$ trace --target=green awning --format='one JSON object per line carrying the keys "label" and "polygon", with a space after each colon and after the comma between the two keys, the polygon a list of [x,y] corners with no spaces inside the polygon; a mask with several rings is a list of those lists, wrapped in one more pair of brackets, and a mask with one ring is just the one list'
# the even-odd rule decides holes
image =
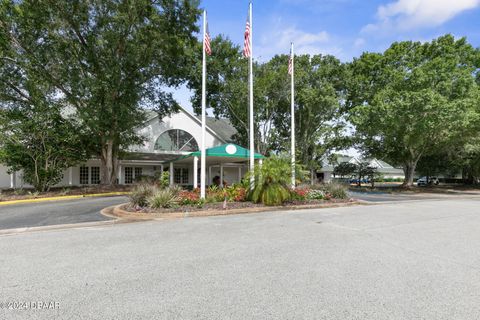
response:
{"label": "green awning", "polygon": [[[235,144],[230,143],[219,146],[211,148],[206,149],[206,155],[207,159],[214,157],[221,162],[238,162],[247,161],[250,156],[249,150]],[[183,156],[171,161],[175,163],[182,162],[187,162],[187,159],[191,158],[196,156],[200,158],[201,156],[201,151],[196,151]],[[254,153],[254,159],[262,159],[265,157],[258,153]]]}

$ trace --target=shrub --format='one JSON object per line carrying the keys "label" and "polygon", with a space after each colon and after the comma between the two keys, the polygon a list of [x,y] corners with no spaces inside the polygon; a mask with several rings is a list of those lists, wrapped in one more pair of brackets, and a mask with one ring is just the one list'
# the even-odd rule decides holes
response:
{"label": "shrub", "polygon": [[224,192],[226,196],[228,201],[242,202],[246,200],[246,190],[243,186],[236,184],[233,185],[228,187],[224,189]]}
{"label": "shrub", "polygon": [[157,189],[155,193],[147,198],[147,200],[149,207],[153,209],[166,208],[170,208],[176,204],[177,204],[178,199],[177,197],[176,190],[169,188],[165,188],[167,189]]}
{"label": "shrub", "polygon": [[136,176],[134,182],[137,184],[153,184],[157,181],[156,180],[154,176],[142,175],[140,176]]}
{"label": "shrub", "polygon": [[28,193],[28,191],[22,188],[18,188],[20,189],[15,189],[13,192],[14,195],[27,195]]}
{"label": "shrub", "polygon": [[291,198],[294,200],[303,200],[307,199],[307,195],[309,194],[310,190],[307,188],[298,188],[291,190]]}
{"label": "shrub", "polygon": [[144,207],[148,205],[147,197],[148,198],[150,197],[157,191],[157,187],[151,185],[145,184],[140,184],[135,186],[129,196],[130,201],[131,205],[136,206]]}
{"label": "shrub", "polygon": [[265,159],[262,166],[255,166],[255,171],[247,173],[247,180],[253,173],[255,177],[255,184],[253,188],[249,185],[248,196],[254,203],[262,203],[266,205],[280,205],[291,198],[289,186],[290,182],[291,172],[290,160],[285,157],[272,156],[272,157]]}
{"label": "shrub", "polygon": [[290,193],[288,189],[284,186],[278,183],[272,183],[267,185],[263,185],[263,187],[255,188],[252,194],[252,201],[256,203],[262,203],[268,206],[282,205],[282,204],[290,199]]}
{"label": "shrub", "polygon": [[60,193],[60,195],[66,195],[70,193],[70,189],[65,187],[63,188],[62,189]]}
{"label": "shrub", "polygon": [[215,185],[211,185],[206,191],[206,202],[210,203],[215,202],[220,202],[224,201],[226,196],[226,192],[222,189],[219,187]]}
{"label": "shrub", "polygon": [[325,192],[322,190],[310,189],[307,195],[307,199],[312,200],[321,200],[325,199]]}
{"label": "shrub", "polygon": [[164,171],[162,172],[158,172],[155,174],[155,178],[156,182],[160,188],[168,188],[170,184],[170,175],[168,171]]}
{"label": "shrub", "polygon": [[200,198],[199,192],[195,190],[193,191],[189,191],[183,190],[178,193],[178,202],[182,205],[196,205],[198,202]]}
{"label": "shrub", "polygon": [[349,197],[347,191],[347,187],[341,184],[340,184],[332,182],[330,183],[322,184],[317,186],[316,189],[323,191],[325,194],[325,198],[343,199],[347,199]]}

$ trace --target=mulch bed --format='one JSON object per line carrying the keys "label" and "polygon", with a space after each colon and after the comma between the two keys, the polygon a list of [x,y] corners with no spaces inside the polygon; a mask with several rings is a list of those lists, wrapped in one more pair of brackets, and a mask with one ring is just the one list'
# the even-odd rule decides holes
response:
{"label": "mulch bed", "polygon": [[[270,208],[262,204],[257,204],[250,202],[227,202],[225,207],[223,202],[219,202],[217,203],[205,203],[202,207],[190,205],[187,205],[170,208],[161,209],[141,208],[132,206],[129,204],[122,206],[122,209],[133,213],[134,212],[141,214],[151,214],[153,215],[162,214],[184,212],[213,211],[226,211],[236,209],[259,208]],[[315,200],[295,201],[291,201],[281,206],[287,209],[290,207],[305,206],[328,204],[342,203],[351,202],[351,199],[333,199],[329,200]]]}

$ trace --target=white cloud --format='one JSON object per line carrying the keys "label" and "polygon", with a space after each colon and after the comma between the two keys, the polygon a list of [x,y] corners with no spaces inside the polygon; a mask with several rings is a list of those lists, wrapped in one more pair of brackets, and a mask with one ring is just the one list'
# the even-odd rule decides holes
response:
{"label": "white cloud", "polygon": [[363,31],[367,32],[388,31],[393,29],[398,30],[407,30],[422,27],[434,27],[443,24],[457,15],[467,10],[474,9],[480,5],[480,0],[398,0],[378,7],[377,14],[378,22],[364,27]]}
{"label": "white cloud", "polygon": [[366,40],[365,39],[360,37],[360,38],[355,39],[354,43],[354,47],[356,48],[360,48],[365,46],[366,42]]}
{"label": "white cloud", "polygon": [[331,38],[328,32],[324,31],[316,32],[308,32],[301,30],[294,26],[285,27],[284,23],[279,19],[278,21],[270,25],[269,29],[265,32],[261,32],[260,39],[254,51],[255,56],[264,61],[277,54],[288,53],[290,48],[290,43],[294,41],[295,49],[296,54],[340,54],[341,48],[331,45]]}

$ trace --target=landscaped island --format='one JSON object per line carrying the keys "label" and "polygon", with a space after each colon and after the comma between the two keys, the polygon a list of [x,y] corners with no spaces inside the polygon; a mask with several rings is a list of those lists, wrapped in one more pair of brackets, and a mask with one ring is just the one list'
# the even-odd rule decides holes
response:
{"label": "landscaped island", "polygon": [[130,203],[122,207],[128,212],[156,213],[186,212],[212,210],[222,210],[265,207],[280,206],[291,207],[320,205],[328,203],[348,202],[349,199],[346,186],[335,183],[312,185],[303,185],[293,188],[289,185],[290,177],[289,173],[290,167],[287,159],[276,157],[271,157],[266,159],[262,166],[256,166],[254,172],[255,182],[254,187],[250,187],[250,174],[246,176],[241,183],[228,186],[212,185],[207,189],[205,199],[201,199],[199,189],[185,190],[178,186],[170,186],[165,175],[156,180],[144,181],[135,186],[130,195]]}
{"label": "landscaped island", "polygon": [[122,208],[131,212],[154,213],[188,212],[210,210],[223,210],[266,207],[277,206],[293,207],[318,205],[330,203],[336,203],[349,202],[350,200],[344,186],[332,183],[310,186],[302,186],[290,191],[285,201],[266,204],[260,201],[254,202],[248,195],[247,189],[241,185],[234,185],[222,188],[214,186],[208,187],[205,199],[200,199],[200,192],[198,188],[191,191],[183,190],[178,187],[170,187],[162,188],[156,185],[144,184],[140,184],[134,188],[130,196],[130,203]]}

